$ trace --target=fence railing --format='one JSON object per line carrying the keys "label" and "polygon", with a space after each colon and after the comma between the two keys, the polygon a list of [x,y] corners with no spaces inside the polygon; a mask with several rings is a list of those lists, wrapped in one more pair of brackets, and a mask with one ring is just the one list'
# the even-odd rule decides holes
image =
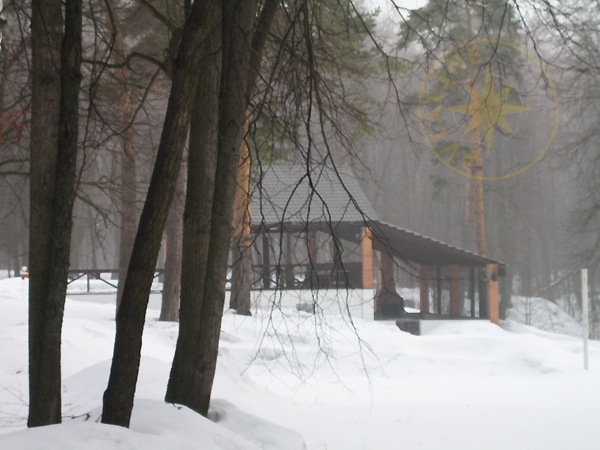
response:
{"label": "fence railing", "polygon": [[[102,278],[102,274],[118,274],[120,270],[112,269],[73,269],[69,271],[68,280],[67,284],[69,285],[76,281],[85,277],[86,281],[86,293],[91,292],[90,280],[98,280],[107,285],[117,290],[117,280]],[[164,274],[164,269],[156,269],[155,272],[154,279]]]}

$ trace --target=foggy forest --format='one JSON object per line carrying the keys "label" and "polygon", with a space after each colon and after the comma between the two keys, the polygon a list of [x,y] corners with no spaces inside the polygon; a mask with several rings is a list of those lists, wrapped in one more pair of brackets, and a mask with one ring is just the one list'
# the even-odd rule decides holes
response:
{"label": "foggy forest", "polygon": [[[600,21],[595,1],[501,0],[219,0],[50,0],[3,0],[1,16],[0,85],[0,272],[3,278],[29,277],[29,427],[61,422],[61,328],[66,293],[73,274],[100,271],[116,289],[116,335],[110,378],[103,399],[102,423],[129,426],[139,366],[145,316],[153,283],[162,282],[160,321],[180,323],[165,399],[208,416],[224,305],[242,316],[256,315],[250,292],[264,288],[265,271],[248,278],[265,249],[255,230],[273,198],[264,182],[272,167],[294,163],[313,191],[308,202],[324,201],[314,174],[336,173],[365,223],[376,220],[502,263],[499,291],[500,322],[504,323],[518,305],[526,305],[524,323],[530,326],[537,298],[543,298],[577,321],[583,317],[581,269],[589,269],[590,338],[600,339]],[[398,254],[393,258],[394,292],[419,288],[421,276],[417,267]],[[341,174],[351,174],[364,193],[375,218],[354,199]],[[386,282],[377,266],[386,263],[381,250],[374,270],[375,288]],[[271,260],[285,259],[283,233]],[[279,276],[300,283],[292,270]],[[309,238],[302,257],[311,259]]]}

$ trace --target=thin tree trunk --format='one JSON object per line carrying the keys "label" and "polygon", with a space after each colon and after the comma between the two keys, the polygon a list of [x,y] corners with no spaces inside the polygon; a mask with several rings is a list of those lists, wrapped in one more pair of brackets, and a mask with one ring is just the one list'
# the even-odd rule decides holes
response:
{"label": "thin tree trunk", "polygon": [[202,44],[210,32],[207,25],[212,23],[219,9],[218,1],[195,1],[184,26],[181,42],[174,66],[172,87],[153,173],[137,232],[121,302],[117,315],[117,327],[114,351],[108,387],[104,394],[102,423],[129,426],[139,367],[143,328],[148,300],[161,243],[162,235],[176,186],[189,126],[190,111],[198,82],[197,74],[203,62]]}
{"label": "thin tree trunk", "polygon": [[82,10],[81,0],[67,0],[65,4],[64,36],[61,1],[32,2],[32,120],[30,253],[29,348],[30,394],[28,426],[33,427],[61,422],[61,333],[69,263],[73,204],[75,199],[77,146],[78,142],[79,88],[80,83]]}
{"label": "thin tree trunk", "polygon": [[251,315],[251,294],[252,272],[251,247],[252,239],[250,225],[250,173],[251,163],[249,151],[246,142],[242,140],[237,176],[237,182],[234,205],[233,218],[233,225],[234,235],[232,245],[232,262],[233,260],[230,304],[230,308],[236,310],[239,315]]}
{"label": "thin tree trunk", "polygon": [[[232,250],[232,278],[230,304],[230,308],[236,310],[239,315],[250,315],[251,303],[252,268],[251,247],[252,239],[250,225],[250,184],[251,160],[247,144],[242,142],[240,150],[240,161],[237,173],[237,187],[235,197]],[[263,6],[256,26],[256,30],[252,38],[250,57],[245,97],[246,101],[246,108],[248,108],[258,78],[265,42],[276,12],[280,4],[278,0],[266,0]],[[247,132],[247,119],[245,131]]]}
{"label": "thin tree trunk", "polygon": [[464,177],[461,181],[461,204],[462,208],[461,235],[461,246],[465,249],[471,248],[472,236],[469,236],[470,228],[469,230],[471,199],[471,181],[468,177]]}
{"label": "thin tree trunk", "polygon": [[131,90],[129,86],[130,72],[125,62],[126,58],[126,53],[121,25],[117,12],[117,5],[115,0],[107,0],[108,8],[105,15],[108,23],[112,26],[114,62],[119,66],[114,70],[115,79],[119,85],[118,104],[119,119],[123,128],[121,132],[121,169],[119,190],[120,196],[120,214],[121,218],[119,248],[119,269],[117,299],[117,309],[120,303],[125,279],[135,237],[137,225],[136,218],[136,169],[133,124],[132,97]]}
{"label": "thin tree trunk", "polygon": [[[483,163],[481,153],[481,143],[479,127],[475,127],[471,132],[471,142],[474,160],[471,169],[473,184],[474,211],[475,217],[477,244],[477,250],[480,255],[487,256],[487,251],[485,233],[484,206],[483,193],[483,178],[484,174],[483,167]],[[467,19],[467,26],[470,34],[472,34],[472,25],[470,11],[470,5],[465,2],[465,8]],[[474,66],[470,70],[470,85],[474,89],[476,80],[476,72]]]}
{"label": "thin tree trunk", "polygon": [[480,255],[486,256],[487,252],[485,232],[484,205],[483,194],[483,164],[481,155],[480,134],[478,129],[474,129],[472,132],[472,145],[473,153],[475,158],[472,166],[474,205],[475,218],[476,224],[477,250]]}
{"label": "thin tree trunk", "polygon": [[162,294],[161,312],[158,320],[165,321],[178,321],[179,317],[180,291],[181,281],[182,259],[183,221],[183,216],[185,193],[185,173],[186,165],[184,160],[178,179],[174,198],[172,202],[165,229],[166,239],[167,240],[165,270]]}

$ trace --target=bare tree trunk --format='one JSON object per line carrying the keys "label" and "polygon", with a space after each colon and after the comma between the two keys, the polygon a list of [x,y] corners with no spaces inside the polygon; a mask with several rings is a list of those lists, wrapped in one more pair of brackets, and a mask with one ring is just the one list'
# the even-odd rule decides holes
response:
{"label": "bare tree trunk", "polygon": [[167,243],[166,248],[166,252],[165,272],[163,285],[161,311],[159,320],[164,321],[178,321],[179,317],[180,291],[181,282],[182,260],[183,220],[183,216],[185,193],[185,173],[186,165],[184,161],[178,179],[174,197],[171,206],[165,229]]}
{"label": "bare tree trunk", "polygon": [[[251,299],[252,269],[251,246],[252,240],[250,224],[250,184],[251,160],[247,144],[242,142],[240,150],[240,161],[237,173],[237,185],[234,204],[234,217],[233,222],[234,236],[232,244],[232,262],[233,260],[230,304],[230,308],[236,310],[239,315],[251,315]],[[262,7],[256,26],[256,30],[252,39],[245,96],[247,109],[256,85],[267,35],[279,5],[279,0],[266,0]],[[245,131],[247,133],[247,119]]]}
{"label": "bare tree trunk", "polygon": [[138,373],[145,313],[161,243],[162,235],[177,182],[189,126],[190,111],[198,82],[197,74],[203,62],[202,44],[210,32],[207,25],[212,23],[219,9],[218,1],[198,1],[193,3],[190,14],[184,26],[181,42],[174,66],[173,80],[164,124],[153,173],[137,232],[121,302],[117,315],[117,327],[114,352],[108,386],[105,392],[102,419],[103,423],[125,426],[129,425]]}
{"label": "bare tree trunk", "polygon": [[472,147],[475,159],[472,168],[473,182],[474,207],[476,226],[477,246],[477,250],[480,255],[486,256],[487,252],[485,232],[484,205],[483,194],[483,164],[481,154],[480,136],[478,128],[472,131]]}
{"label": "bare tree trunk", "polygon": [[196,355],[199,338],[200,320],[208,262],[211,224],[211,216],[217,160],[219,92],[221,65],[221,10],[210,26],[212,31],[205,44],[204,52],[207,56],[196,75],[200,81],[197,89],[191,116],[188,161],[188,170],[183,232],[182,273],[179,333],[165,398],[166,402],[185,404],[191,400],[191,393],[195,391]]}
{"label": "bare tree trunk", "polygon": [[65,4],[64,36],[61,1],[32,1],[32,130],[30,182],[31,186],[29,342],[30,396],[28,426],[33,427],[61,422],[61,335],[69,262],[73,203],[75,198],[79,103],[82,7],[81,0],[67,0]]}
{"label": "bare tree trunk", "polygon": [[[474,161],[471,168],[473,183],[474,213],[475,217],[477,244],[477,250],[480,255],[486,256],[487,252],[485,232],[483,189],[483,176],[484,178],[483,163],[481,153],[481,143],[479,127],[474,127],[471,133],[473,157]],[[472,27],[470,11],[470,6],[466,4],[465,10],[467,18],[467,24],[470,35],[472,33]],[[474,89],[476,78],[476,72],[474,66],[470,70],[470,84]]]}
{"label": "bare tree trunk", "polygon": [[240,151],[240,158],[236,176],[237,180],[233,216],[233,225],[234,235],[232,245],[232,259],[233,263],[231,287],[230,308],[236,310],[239,315],[251,315],[251,294],[252,272],[251,246],[252,240],[250,225],[250,174],[251,162],[247,144],[242,140]]}
{"label": "bare tree trunk", "polygon": [[120,303],[125,279],[135,237],[137,225],[136,218],[136,169],[133,126],[132,95],[129,85],[130,75],[129,67],[125,64],[126,53],[121,25],[117,12],[117,5],[115,0],[107,0],[108,9],[106,13],[107,22],[111,25],[113,37],[113,53],[115,62],[118,66],[114,72],[116,80],[119,84],[118,103],[119,119],[123,128],[121,132],[122,150],[121,154],[120,195],[120,214],[121,218],[119,248],[119,269],[117,299],[117,309]]}
{"label": "bare tree trunk", "polygon": [[471,181],[468,177],[464,177],[461,181],[461,208],[462,206],[461,246],[465,249],[471,248],[472,238],[469,234],[470,211],[471,207]]}
{"label": "bare tree trunk", "polygon": [[[166,401],[182,403],[203,415],[207,414],[215,371],[225,290],[228,257],[232,232],[233,206],[236,183],[236,175],[246,107],[245,99],[250,49],[250,39],[255,11],[255,3],[251,1],[227,0],[223,2],[222,48],[223,52],[218,114],[218,135],[217,158],[211,216],[210,237],[207,259],[211,264],[207,266],[203,295],[200,301],[200,315],[198,321],[186,327],[186,331],[198,332],[182,337],[183,327],[181,329],[168,387]],[[185,363],[186,359],[193,362],[194,366]],[[184,299],[182,295],[182,309]]]}
{"label": "bare tree trunk", "polygon": [[[208,59],[202,70],[215,72],[204,73],[196,101],[198,108],[194,115],[197,125],[191,127],[187,194],[184,221],[184,239],[180,331],[165,400],[186,405],[202,414],[207,413],[215,370],[222,311],[224,300],[228,253],[230,243],[235,187],[235,174],[238,162],[245,111],[256,79],[268,30],[278,5],[278,0],[267,0],[263,6],[252,42],[252,51],[248,52],[248,43],[254,11],[249,2],[229,1],[224,5],[223,30],[227,30],[228,36],[216,35],[217,41],[208,44],[225,51],[222,73],[218,63],[221,59],[218,51],[211,52],[217,60]],[[234,27],[231,17],[236,7],[248,8],[235,12],[238,20]],[[249,52],[251,60],[248,67],[243,66]],[[217,85],[211,84],[212,79],[221,80]],[[212,264],[209,271],[208,260]]]}
{"label": "bare tree trunk", "polygon": [[233,206],[236,184],[236,177],[246,109],[245,95],[251,44],[250,38],[254,19],[256,3],[252,1],[228,0],[223,2],[223,30],[231,30],[223,35],[223,62],[219,103],[219,134],[217,166],[213,202],[211,232],[208,259],[211,263],[208,267],[201,316],[199,348],[196,361],[200,371],[197,375],[199,383],[199,391],[194,394],[195,410],[206,416],[208,412],[216,365],[224,298],[228,258],[232,232]]}

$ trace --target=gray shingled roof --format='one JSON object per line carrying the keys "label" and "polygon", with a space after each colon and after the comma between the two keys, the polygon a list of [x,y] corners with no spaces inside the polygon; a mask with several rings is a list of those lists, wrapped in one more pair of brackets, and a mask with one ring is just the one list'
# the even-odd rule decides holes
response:
{"label": "gray shingled roof", "polygon": [[[306,166],[299,163],[281,163],[263,167],[262,173],[257,175],[257,180],[252,190],[251,219],[253,227],[262,223],[268,225],[283,223],[300,224],[310,222],[359,222],[366,219],[377,220],[377,216],[352,172],[345,169],[338,169],[337,173],[333,168],[326,166],[313,167],[307,172]],[[315,189],[310,186],[311,181]]]}
{"label": "gray shingled roof", "polygon": [[444,265],[448,264],[479,265],[490,263],[497,263],[504,267],[504,263],[477,254],[379,220],[376,214],[352,172],[346,169],[335,170],[328,166],[312,168],[309,172],[314,189],[311,188],[306,166],[298,163],[280,163],[265,167],[257,176],[251,192],[251,222],[254,229],[264,225],[268,227],[285,223],[291,225],[301,225],[309,223],[345,224],[352,227],[367,225],[371,228],[376,245],[382,245],[391,249],[394,255],[418,263],[428,265]]}
{"label": "gray shingled roof", "polygon": [[369,223],[372,230],[374,240],[378,243],[391,250],[392,255],[423,265],[446,265],[450,264],[471,265],[498,264],[504,268],[505,263],[478,254],[420,234],[382,221],[373,221]]}

